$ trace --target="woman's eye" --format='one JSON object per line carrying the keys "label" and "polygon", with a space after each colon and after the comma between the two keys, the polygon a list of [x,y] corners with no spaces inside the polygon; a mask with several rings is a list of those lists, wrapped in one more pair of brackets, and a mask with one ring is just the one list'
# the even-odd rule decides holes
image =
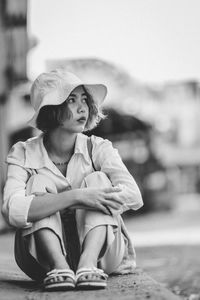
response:
{"label": "woman's eye", "polygon": [[87,98],[83,98],[82,101],[82,102],[87,103]]}
{"label": "woman's eye", "polygon": [[67,103],[73,103],[74,102],[74,98],[69,98],[67,101]]}

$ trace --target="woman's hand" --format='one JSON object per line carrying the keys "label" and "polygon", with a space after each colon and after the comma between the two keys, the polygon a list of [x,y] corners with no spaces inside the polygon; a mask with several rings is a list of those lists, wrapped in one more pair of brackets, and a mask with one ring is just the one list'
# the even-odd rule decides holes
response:
{"label": "woman's hand", "polygon": [[120,200],[119,194],[122,190],[120,187],[116,186],[117,187],[102,188],[104,189],[96,188],[87,188],[77,189],[76,192],[76,203],[70,208],[86,208],[90,210],[99,210],[106,214],[111,214],[110,208],[111,210],[120,210],[121,207],[124,201]]}

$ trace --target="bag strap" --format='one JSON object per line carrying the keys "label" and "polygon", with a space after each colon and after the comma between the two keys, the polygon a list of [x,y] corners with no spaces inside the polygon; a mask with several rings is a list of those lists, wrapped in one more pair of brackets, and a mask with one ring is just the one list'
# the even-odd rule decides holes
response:
{"label": "bag strap", "polygon": [[96,170],[92,157],[92,151],[93,145],[91,139],[91,137],[87,137],[87,143],[88,153],[92,163],[92,166],[94,170],[95,172]]}

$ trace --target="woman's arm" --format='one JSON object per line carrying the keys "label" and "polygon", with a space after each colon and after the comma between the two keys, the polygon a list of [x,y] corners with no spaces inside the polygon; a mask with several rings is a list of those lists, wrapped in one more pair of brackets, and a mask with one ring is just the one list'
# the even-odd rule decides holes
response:
{"label": "woman's arm", "polygon": [[8,168],[7,179],[4,190],[4,198],[2,212],[10,224],[16,227],[30,227],[32,222],[40,220],[65,208],[85,208],[95,210],[99,210],[107,214],[109,214],[105,206],[109,204],[114,208],[116,208],[122,204],[120,200],[115,203],[113,203],[109,200],[111,196],[120,192],[120,188],[98,189],[90,188],[71,190],[57,194],[48,193],[48,191],[42,195],[37,195],[36,193],[33,195],[26,195],[26,190],[27,182],[30,176],[30,175],[26,169],[17,165],[9,164]]}
{"label": "woman's arm", "polygon": [[117,150],[113,147],[111,142],[107,140],[97,137],[92,136],[93,148],[93,154],[92,152],[95,167],[103,172],[107,175],[113,186],[117,186],[117,185],[121,186],[122,190],[117,196],[122,200],[123,204],[121,208],[121,212],[126,211],[124,210],[132,209],[136,210],[140,208],[143,204],[143,202],[141,194],[137,184],[132,176],[127,169],[122,160]]}
{"label": "woman's arm", "polygon": [[3,198],[2,213],[9,224],[15,227],[29,227],[32,225],[27,222],[27,217],[29,208],[34,195],[26,196],[26,184],[30,176],[29,172],[24,168],[14,164],[9,164],[7,172],[7,178],[4,189]]}
{"label": "woman's arm", "polygon": [[[32,201],[29,208],[27,220],[29,222],[34,222],[56,213],[56,212],[65,208],[78,209],[83,208],[90,210],[99,210],[106,214],[110,214],[106,207],[108,205],[114,209],[118,209],[122,204],[121,200],[115,196],[122,190],[118,187],[112,187],[110,188],[101,189],[95,188],[87,188],[70,190],[56,194],[47,193],[41,196],[35,196]],[[110,200],[116,198],[116,202]]]}

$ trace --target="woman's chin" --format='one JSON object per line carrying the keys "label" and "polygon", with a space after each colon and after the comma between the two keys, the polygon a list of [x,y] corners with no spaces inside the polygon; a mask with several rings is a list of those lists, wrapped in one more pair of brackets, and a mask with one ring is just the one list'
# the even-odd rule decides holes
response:
{"label": "woman's chin", "polygon": [[80,124],[80,125],[76,127],[78,133],[79,132],[83,132],[85,129],[85,124]]}
{"label": "woman's chin", "polygon": [[85,129],[85,125],[83,126],[77,126],[72,128],[68,128],[62,127],[62,129],[69,133],[73,134],[78,133],[82,133]]}

